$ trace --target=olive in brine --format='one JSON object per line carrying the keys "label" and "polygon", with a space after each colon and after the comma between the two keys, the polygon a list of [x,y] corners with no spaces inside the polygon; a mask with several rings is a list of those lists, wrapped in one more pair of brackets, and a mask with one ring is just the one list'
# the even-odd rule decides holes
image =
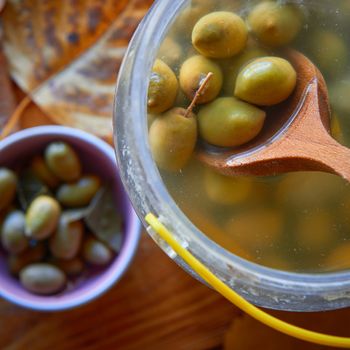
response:
{"label": "olive in brine", "polygon": [[153,122],[157,117],[157,115],[151,114],[148,113],[147,116],[147,125],[148,129],[149,129]]}
{"label": "olive in brine", "polygon": [[[321,172],[295,172],[287,174],[281,178],[275,191],[276,201],[280,204],[278,205],[289,207],[299,211],[309,211],[309,208],[315,208],[324,207],[338,203],[341,196],[345,180],[338,176]],[[316,192],[318,196],[314,196]]]}
{"label": "olive in brine", "polygon": [[20,281],[24,288],[31,292],[36,294],[47,295],[56,293],[60,291],[65,287],[66,283],[66,277],[64,273],[58,268],[50,264],[44,263],[35,263],[37,264],[32,264],[24,268],[20,273]]}
{"label": "olive in brine", "polygon": [[303,20],[303,16],[300,10],[295,5],[289,4],[283,4],[273,1],[264,1],[252,9],[247,21],[250,28],[255,35],[262,43],[271,47],[275,47],[287,45],[295,38],[302,28]]}
{"label": "olive in brine", "polygon": [[179,91],[177,97],[175,101],[175,106],[182,108],[186,108],[185,109],[189,106],[191,102],[186,95],[182,90],[183,89],[179,89]]}
{"label": "olive in brine", "polygon": [[349,259],[350,253],[350,244],[348,241],[347,243],[343,243],[337,247],[332,250],[329,255],[326,259],[325,262],[326,270],[329,271],[333,271],[348,270],[350,267],[350,263]]}
{"label": "olive in brine", "polygon": [[287,99],[292,93],[296,85],[297,79],[297,75],[295,70],[291,64],[285,59],[278,57],[263,57],[252,61],[241,70],[237,78],[234,94],[237,97],[247,102],[262,106],[269,106],[277,104]]}
{"label": "olive in brine", "polygon": [[331,116],[331,134],[333,138],[334,138],[340,143],[344,145],[346,145],[346,140],[343,129],[340,124],[340,119],[337,113],[335,112],[333,112]]}
{"label": "olive in brine", "polygon": [[192,0],[190,5],[185,8],[179,15],[174,24],[174,30],[180,34],[182,38],[186,38],[190,37],[192,31],[194,26],[198,20],[213,9],[214,5],[213,0],[195,0],[197,1]]}
{"label": "olive in brine", "polygon": [[88,176],[84,176],[74,183],[68,184],[63,184],[58,190],[56,195],[59,202],[65,206],[70,207],[79,207],[88,205],[99,189],[101,185],[101,181],[98,176],[90,175]]}
{"label": "olive in brine", "polygon": [[181,108],[174,108],[157,118],[152,124],[149,131],[149,140],[150,146],[154,160],[161,169],[171,171],[176,171],[184,167],[191,157],[194,150],[197,138],[197,124],[195,114],[189,113],[186,117],[186,110]]}
{"label": "olive in brine", "polygon": [[350,96],[350,78],[348,77],[344,77],[344,78],[336,82],[329,86],[329,91],[330,99],[332,107],[338,113],[341,115],[349,115],[350,113],[350,99],[347,97]]}
{"label": "olive in brine", "polygon": [[231,12],[219,11],[217,12],[213,12],[201,18],[194,27],[192,34],[192,43],[198,52],[207,57],[214,58],[222,58],[231,57],[242,51],[245,47],[247,42],[248,34],[247,28],[244,21],[237,15]]}
{"label": "olive in brine", "polygon": [[84,260],[88,263],[92,265],[101,266],[108,264],[113,258],[113,254],[110,248],[100,241],[91,237],[90,237],[84,241],[82,253]]}
{"label": "olive in brine", "polygon": [[304,213],[300,214],[297,222],[297,226],[295,230],[295,239],[299,247],[304,249],[308,252],[312,252],[316,253],[322,251],[327,251],[332,244],[335,240],[336,235],[337,231],[334,227],[334,224],[332,216],[327,210],[319,208],[316,210],[308,210],[305,215]]}
{"label": "olive in brine", "polygon": [[230,236],[234,240],[245,249],[255,253],[261,249],[272,248],[278,245],[280,239],[284,231],[285,220],[283,212],[276,208],[269,208],[259,208],[235,213],[226,225],[226,231]]}
{"label": "olive in brine", "polygon": [[64,181],[74,181],[78,179],[81,175],[81,170],[82,166],[78,156],[74,149],[71,146],[64,142],[54,142],[49,144],[45,151],[45,160],[48,167],[55,176]]}
{"label": "olive in brine", "polygon": [[174,66],[175,65],[179,62],[183,54],[182,48],[181,47],[179,43],[174,39],[170,37],[166,37],[163,42],[159,50],[158,55],[161,60],[165,63],[170,66]]}
{"label": "olive in brine", "polygon": [[17,177],[14,172],[6,168],[0,168],[0,211],[4,209],[10,205],[14,198],[16,193],[17,179]]}
{"label": "olive in brine", "polygon": [[154,113],[156,114],[164,112],[172,107],[176,98],[178,89],[178,82],[176,77],[174,73],[170,67],[160,59],[157,59],[154,64],[151,75],[148,90],[148,97],[147,104],[149,113]]}
{"label": "olive in brine", "polygon": [[244,178],[228,176],[223,175],[216,172],[210,169],[206,169],[204,179],[204,184],[206,193],[210,200],[217,204],[224,205],[234,205],[239,204],[245,201],[253,195],[254,188],[252,180],[244,177]]}
{"label": "olive in brine", "polygon": [[218,64],[211,60],[200,55],[196,55],[186,60],[183,64],[180,70],[180,75],[179,79],[181,88],[189,99],[192,101],[196,94],[196,93],[209,73],[213,73],[211,80],[207,84],[197,101],[197,104],[207,103],[215,99],[218,95],[221,89],[223,82],[223,74]]}
{"label": "olive in brine", "polygon": [[349,57],[347,43],[342,36],[334,32],[330,31],[323,30],[319,30],[314,32],[311,36],[310,41],[310,49],[312,56],[318,67],[322,73],[331,77],[340,76],[346,69],[348,62]]}
{"label": "olive in brine", "polygon": [[60,181],[59,180],[48,167],[44,159],[40,156],[37,156],[33,158],[31,165],[31,169],[36,176],[44,183],[51,188],[54,188],[58,186]]}
{"label": "olive in brine", "polygon": [[53,233],[57,226],[58,221],[61,213],[61,209],[59,203],[54,199],[48,196],[39,196],[32,202],[27,211],[25,221],[26,219],[26,223],[25,232],[28,237],[38,240],[44,239],[48,237]]}
{"label": "olive in brine", "polygon": [[234,93],[237,77],[240,71],[249,63],[254,59],[261,57],[269,56],[268,55],[267,51],[257,48],[249,48],[242,53],[237,56],[227,59],[221,60],[220,65],[224,74],[223,91],[227,96],[231,96]]}
{"label": "olive in brine", "polygon": [[10,253],[17,254],[23,252],[27,248],[28,244],[28,240],[25,234],[25,217],[23,212],[16,210],[9,213],[6,217],[2,225],[1,232],[1,242],[6,251]]}
{"label": "olive in brine", "polygon": [[201,108],[198,115],[199,134],[205,141],[213,145],[221,147],[232,147],[239,146],[248,142],[257,136],[262,129],[265,119],[266,113],[258,108],[245,102],[232,97],[219,98],[207,105]]}
{"label": "olive in brine", "polygon": [[59,221],[58,227],[55,232],[50,238],[49,244],[51,253],[54,257],[62,259],[72,259],[77,255],[80,248],[84,232],[84,227],[81,221],[75,221],[71,222],[63,213]]}

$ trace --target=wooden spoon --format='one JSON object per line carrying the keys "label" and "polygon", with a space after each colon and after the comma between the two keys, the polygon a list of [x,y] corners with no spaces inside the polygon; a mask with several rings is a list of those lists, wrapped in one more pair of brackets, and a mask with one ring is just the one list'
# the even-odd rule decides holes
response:
{"label": "wooden spoon", "polygon": [[336,142],[329,133],[329,123],[330,111],[328,94],[326,84],[320,72],[311,61],[302,54],[290,49],[287,53],[288,59],[297,71],[298,79],[296,88],[292,96],[284,103],[273,109],[269,114],[268,121],[259,136],[252,142],[239,148],[223,151],[219,151],[203,145],[198,149],[198,156],[201,161],[220,172],[227,175],[244,175],[267,176],[293,171],[321,171],[339,175],[350,182],[350,150]]}

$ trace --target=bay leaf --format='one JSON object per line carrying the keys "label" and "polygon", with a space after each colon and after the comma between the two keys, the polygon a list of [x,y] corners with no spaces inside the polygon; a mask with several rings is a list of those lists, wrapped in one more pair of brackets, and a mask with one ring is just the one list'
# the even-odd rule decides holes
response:
{"label": "bay leaf", "polygon": [[89,211],[89,208],[87,207],[88,208],[69,209],[64,211],[62,215],[64,216],[66,222],[70,223],[73,222],[81,220],[85,218]]}
{"label": "bay leaf", "polygon": [[10,64],[11,76],[16,82],[30,97],[54,122],[80,128],[108,139],[112,132],[112,116],[114,92],[117,74],[128,43],[136,27],[152,3],[152,0],[51,0],[9,0],[1,18],[4,24],[4,43],[5,53]]}
{"label": "bay leaf", "polygon": [[18,199],[22,209],[23,209],[25,212],[33,200],[37,197],[41,195],[51,195],[50,191],[46,185],[36,176],[29,170],[25,170],[20,173],[17,187]]}
{"label": "bay leaf", "polygon": [[123,238],[122,230],[123,222],[122,216],[114,197],[114,193],[110,185],[108,185],[101,188],[92,201],[89,207],[87,215],[85,217],[85,222],[88,227],[97,238],[106,244],[117,253],[120,251]]}

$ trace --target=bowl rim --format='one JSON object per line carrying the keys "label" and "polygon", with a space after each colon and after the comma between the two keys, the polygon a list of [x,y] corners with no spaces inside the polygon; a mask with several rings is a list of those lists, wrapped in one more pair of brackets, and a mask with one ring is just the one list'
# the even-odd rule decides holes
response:
{"label": "bowl rim", "polygon": [[[113,286],[125,273],[136,253],[141,235],[142,225],[131,205],[130,201],[127,200],[127,206],[126,210],[130,212],[130,227],[124,243],[120,252],[111,264],[103,272],[105,275],[102,280],[98,282],[96,286],[85,291],[83,286],[81,293],[77,296],[71,296],[63,297],[62,300],[53,298],[49,300],[50,296],[42,296],[33,294],[34,300],[29,300],[25,297],[19,296],[7,290],[0,283],[0,297],[25,308],[40,311],[61,311],[80,306],[87,303],[100,296]],[[119,176],[119,171],[114,152],[113,147],[97,137],[84,131],[66,126],[51,125],[47,126],[38,126],[22,130],[15,133],[0,141],[0,154],[6,149],[14,146],[18,143],[36,137],[45,136],[54,137],[66,137],[75,138],[91,147],[95,148],[105,155],[108,160],[115,165]],[[125,198],[128,199],[127,195],[123,187],[121,187]]]}

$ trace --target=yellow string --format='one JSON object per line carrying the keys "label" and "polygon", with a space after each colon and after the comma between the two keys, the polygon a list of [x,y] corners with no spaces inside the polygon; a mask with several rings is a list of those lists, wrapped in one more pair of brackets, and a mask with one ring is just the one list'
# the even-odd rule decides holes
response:
{"label": "yellow string", "polygon": [[188,251],[184,248],[174,239],[172,235],[162,223],[150,212],[145,218],[146,221],[152,228],[194,271],[218,292],[246,313],[266,325],[276,330],[288,335],[299,339],[317,344],[328,346],[344,348],[350,348],[350,338],[328,335],[308,330],[292,325],[277,318],[263,311],[246,300],[220,280]]}

